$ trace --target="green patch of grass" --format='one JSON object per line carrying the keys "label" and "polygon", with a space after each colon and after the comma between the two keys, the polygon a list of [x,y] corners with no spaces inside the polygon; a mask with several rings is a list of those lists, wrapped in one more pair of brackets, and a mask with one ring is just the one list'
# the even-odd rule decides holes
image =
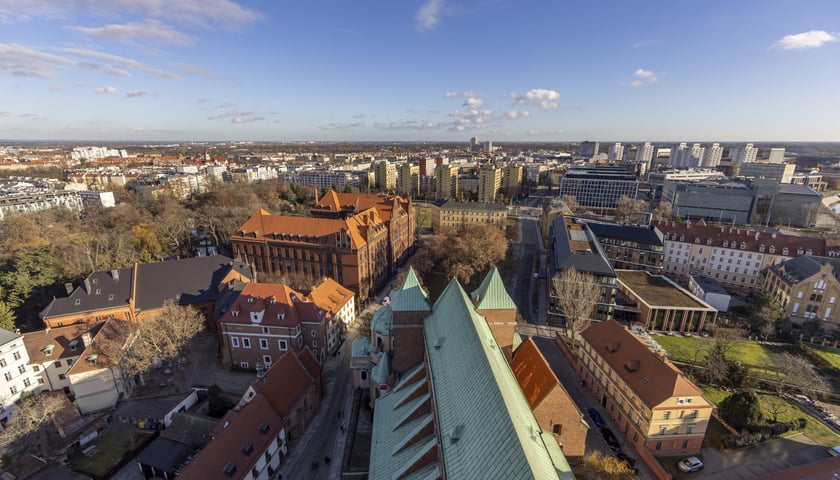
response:
{"label": "green patch of grass", "polygon": [[835,369],[840,370],[840,349],[830,348],[832,347],[812,346],[803,344],[803,348],[811,351],[824,360],[832,367]]}
{"label": "green patch of grass", "polygon": [[[777,422],[786,422],[795,420],[799,418],[804,418],[808,421],[802,432],[816,443],[827,447],[831,447],[840,444],[840,436],[826,426],[818,420],[805,411],[801,409],[799,405],[786,399],[776,400],[776,402],[781,401],[783,410],[778,413],[777,418]],[[775,396],[767,394],[760,394],[761,407],[766,416],[772,418],[772,409]],[[794,431],[787,435],[798,433]]]}
{"label": "green patch of grass", "polygon": [[[781,347],[773,347],[762,345],[757,342],[743,340],[735,343],[728,357],[732,360],[737,361],[749,368],[753,374],[766,378],[773,378],[777,375],[775,367],[777,357],[776,352],[781,351]],[[689,362],[695,361],[695,351],[701,350],[700,354],[696,356],[696,361],[701,362],[705,358],[707,349],[711,347],[713,339],[709,338],[657,335],[653,337],[668,353],[671,358],[678,361]]]}
{"label": "green patch of grass", "polygon": [[142,442],[143,438],[150,434],[136,430],[112,428],[98,437],[91,443],[97,447],[96,453],[89,457],[84,456],[81,452],[77,452],[70,457],[70,462],[74,469],[88,473],[95,477],[101,477],[127,453]]}
{"label": "green patch of grass", "polygon": [[722,390],[712,387],[705,387],[703,390],[705,398],[710,401],[716,405],[718,405],[726,398],[731,394]]}

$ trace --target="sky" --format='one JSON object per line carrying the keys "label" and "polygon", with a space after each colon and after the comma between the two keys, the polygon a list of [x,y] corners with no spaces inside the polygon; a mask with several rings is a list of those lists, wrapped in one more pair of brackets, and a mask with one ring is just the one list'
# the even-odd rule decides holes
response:
{"label": "sky", "polygon": [[840,141],[840,2],[833,0],[698,0],[542,1],[514,0],[259,0],[0,0],[0,138],[8,140],[128,141],[468,141],[470,137],[496,141]]}

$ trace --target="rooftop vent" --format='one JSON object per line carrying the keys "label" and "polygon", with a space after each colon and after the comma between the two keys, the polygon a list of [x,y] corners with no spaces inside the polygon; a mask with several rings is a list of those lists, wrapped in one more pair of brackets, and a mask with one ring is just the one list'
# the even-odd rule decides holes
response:
{"label": "rooftop vent", "polygon": [[241,447],[241,451],[246,455],[252,453],[254,449],[253,446],[250,442],[244,442]]}
{"label": "rooftop vent", "polygon": [[262,433],[266,433],[269,431],[270,427],[269,423],[265,422],[262,422],[259,426],[259,431]]}
{"label": "rooftop vent", "polygon": [[643,377],[641,381],[642,384],[644,384],[648,383],[648,381],[647,377]]}
{"label": "rooftop vent", "polygon": [[236,465],[231,462],[228,462],[223,468],[223,472],[230,477],[231,477],[235,474],[236,470],[237,470]]}
{"label": "rooftop vent", "polygon": [[639,360],[628,360],[623,365],[625,369],[629,372],[633,372],[639,369],[640,364]]}

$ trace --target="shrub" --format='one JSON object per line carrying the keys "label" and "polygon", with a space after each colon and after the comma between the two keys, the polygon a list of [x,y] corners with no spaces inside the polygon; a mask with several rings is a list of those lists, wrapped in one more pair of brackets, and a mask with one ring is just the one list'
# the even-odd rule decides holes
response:
{"label": "shrub", "polygon": [[754,426],[748,427],[746,432],[739,435],[727,435],[723,437],[723,442],[726,447],[731,448],[741,448],[756,445],[773,437],[778,436],[793,430],[800,430],[805,427],[807,422],[805,418],[800,418],[789,422],[772,423],[764,425]]}

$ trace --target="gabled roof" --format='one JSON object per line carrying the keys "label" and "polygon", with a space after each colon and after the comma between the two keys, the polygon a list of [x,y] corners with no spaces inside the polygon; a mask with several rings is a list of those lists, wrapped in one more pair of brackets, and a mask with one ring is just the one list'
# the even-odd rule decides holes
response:
{"label": "gabled roof", "polygon": [[261,315],[259,325],[293,327],[303,321],[311,321],[312,309],[305,309],[304,306],[311,303],[304,300],[305,296],[285,285],[280,284],[258,283],[252,282],[245,285],[237,298],[233,301],[228,309],[219,319],[219,323],[253,325],[252,314]]}
{"label": "gabled roof", "polygon": [[449,479],[468,478],[574,478],[555,440],[544,437],[538,423],[485,319],[475,311],[469,298],[454,278],[435,303],[433,313],[424,320],[424,331],[429,377],[435,397],[434,404],[444,462],[444,476]]}
{"label": "gabled roof", "polygon": [[371,370],[371,379],[380,385],[386,385],[391,371],[389,356],[387,352],[383,352],[380,356],[379,363],[374,366]]}
{"label": "gabled roof", "polygon": [[277,215],[273,215],[263,209],[258,209],[231,237],[248,239],[250,234],[256,234],[256,239],[273,239],[273,234],[284,234],[290,236],[282,240],[285,242],[306,244],[319,242],[318,237],[336,234],[346,229],[351,238],[354,248],[360,248],[366,243],[357,226],[351,226],[346,220],[336,219]]}
{"label": "gabled roof", "polygon": [[330,211],[340,211],[346,208],[353,212],[359,212],[372,207],[376,208],[378,214],[384,222],[389,222],[393,216],[395,204],[399,210],[407,210],[411,200],[397,196],[376,194],[354,193],[339,193],[331,190],[316,203],[316,208],[323,208]]}
{"label": "gabled roof", "polygon": [[90,322],[64,327],[48,329],[33,332],[23,333],[23,339],[31,363],[43,363],[81,355],[85,348],[81,338],[84,333],[89,333],[93,338],[105,322]]}
{"label": "gabled roof", "polygon": [[[130,308],[129,300],[132,294],[133,268],[125,268],[116,270],[93,272],[83,281],[81,285],[74,289],[68,297],[54,298],[51,302],[40,314],[41,318],[54,317],[114,308]],[[175,298],[173,294],[170,298]]]}
{"label": "gabled roof", "polygon": [[129,321],[115,318],[111,318],[104,323],[93,337],[90,346],[81,351],[80,357],[66,373],[67,376],[104,369],[117,365],[119,359],[111,358],[111,352],[116,352],[118,348],[123,347],[131,329]]}
{"label": "gabled roof", "polygon": [[20,337],[22,335],[5,329],[0,329],[0,345],[4,345]]}
{"label": "gabled roof", "polygon": [[794,285],[819,273],[823,266],[830,265],[832,274],[836,279],[840,280],[840,259],[836,258],[807,256],[800,256],[772,266],[771,270],[789,285]]}
{"label": "gabled roof", "polygon": [[[276,438],[283,424],[282,416],[275,411],[263,394],[258,393],[252,400],[242,407],[231,410],[218,423],[213,433],[213,438],[195,459],[191,461],[177,477],[182,480],[210,480],[215,479],[226,480],[243,478],[251,474],[251,469],[263,457],[263,453]],[[231,475],[226,474],[223,470],[227,464],[235,465],[235,472]],[[252,449],[248,454],[243,451],[243,447],[246,443],[251,445]]]}
{"label": "gabled roof", "polygon": [[422,287],[413,267],[409,266],[408,270],[399,289],[391,294],[391,310],[395,312],[408,311],[431,311],[428,302],[428,294]]}
{"label": "gabled roof", "polygon": [[370,329],[384,336],[390,337],[393,333],[393,315],[391,305],[385,305],[378,309],[374,314],[370,324]]}
{"label": "gabled roof", "polygon": [[304,348],[303,350],[297,353],[298,358],[304,366],[313,379],[317,381],[320,375],[321,371],[321,365],[312,352],[309,348]]}
{"label": "gabled roof", "polygon": [[475,304],[476,309],[481,310],[506,310],[511,309],[515,310],[517,307],[507,292],[499,273],[497,267],[493,265],[478,288],[472,292],[471,296],[472,300]]}
{"label": "gabled roof", "polygon": [[317,306],[333,315],[335,315],[348,301],[352,301],[354,295],[352,291],[344,287],[331,278],[327,277],[315,289],[310,292],[309,297]]}
{"label": "gabled roof", "polygon": [[253,383],[252,387],[266,398],[274,410],[281,415],[288,416],[298,399],[314,384],[315,380],[304,364],[293,351],[287,351],[269,368],[265,375],[265,380],[259,380]]}
{"label": "gabled roof", "polygon": [[532,339],[528,338],[515,350],[511,364],[511,368],[532,410],[560,383],[558,379]]}
{"label": "gabled roof", "polygon": [[639,397],[648,408],[654,408],[672,397],[702,397],[702,391],[690,381],[672,364],[668,360],[661,358],[614,320],[595,323],[582,332],[581,336],[610,366]]}

